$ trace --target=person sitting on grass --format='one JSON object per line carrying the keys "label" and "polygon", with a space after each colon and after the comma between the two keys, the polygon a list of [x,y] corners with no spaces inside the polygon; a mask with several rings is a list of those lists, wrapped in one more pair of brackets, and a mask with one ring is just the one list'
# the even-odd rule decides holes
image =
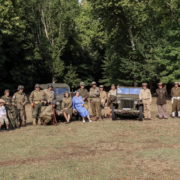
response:
{"label": "person sitting on grass", "polygon": [[92,122],[90,118],[88,110],[84,107],[85,102],[84,101],[82,97],[81,97],[79,92],[77,91],[74,97],[73,98],[72,103],[73,101],[73,111],[75,112],[77,111],[79,113],[83,120],[83,123],[87,122],[85,120],[86,116],[87,117],[90,123],[91,122]]}
{"label": "person sitting on grass", "polygon": [[5,101],[2,99],[0,99],[0,131],[5,122],[6,127],[7,131],[9,128],[9,121],[7,117],[7,114],[5,106],[4,107]]}

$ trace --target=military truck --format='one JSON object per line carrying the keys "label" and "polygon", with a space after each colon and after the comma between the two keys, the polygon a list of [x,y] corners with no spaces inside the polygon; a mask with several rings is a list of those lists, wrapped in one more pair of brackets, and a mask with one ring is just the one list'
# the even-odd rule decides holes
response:
{"label": "military truck", "polygon": [[115,120],[119,118],[121,119],[127,117],[132,117],[141,121],[143,120],[143,106],[141,100],[139,99],[139,95],[141,88],[137,87],[117,87],[117,96],[116,100],[113,104],[112,113],[112,120]]}

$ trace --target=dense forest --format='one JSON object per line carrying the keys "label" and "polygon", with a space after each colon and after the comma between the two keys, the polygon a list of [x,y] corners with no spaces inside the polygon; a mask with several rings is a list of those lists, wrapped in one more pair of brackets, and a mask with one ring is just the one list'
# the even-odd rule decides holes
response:
{"label": "dense forest", "polygon": [[170,84],[175,81],[180,81],[180,8],[180,0],[80,0],[0,0],[0,89],[8,88],[15,89],[18,84],[22,84],[31,89],[35,83],[63,82],[67,83],[73,88],[77,87],[80,81],[84,81],[88,84],[94,80],[107,86],[112,83],[123,85],[137,85],[144,81],[148,82],[152,84],[160,81]]}

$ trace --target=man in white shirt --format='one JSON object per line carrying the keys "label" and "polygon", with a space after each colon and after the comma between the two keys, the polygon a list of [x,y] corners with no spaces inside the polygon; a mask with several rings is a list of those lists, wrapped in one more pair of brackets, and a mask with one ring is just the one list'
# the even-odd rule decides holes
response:
{"label": "man in white shirt", "polygon": [[2,99],[0,99],[0,130],[2,126],[5,122],[6,127],[7,131],[9,128],[9,120],[8,120],[6,111],[5,106],[4,107],[5,101]]}

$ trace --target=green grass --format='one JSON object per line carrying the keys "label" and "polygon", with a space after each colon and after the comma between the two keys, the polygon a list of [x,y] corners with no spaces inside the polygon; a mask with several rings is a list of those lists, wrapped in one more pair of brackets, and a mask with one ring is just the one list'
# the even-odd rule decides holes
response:
{"label": "green grass", "polygon": [[12,131],[0,133],[0,180],[56,180],[143,180],[179,180],[180,178],[180,119],[158,120],[154,117],[152,121],[145,121],[141,122],[135,121],[115,121],[107,120],[84,124],[81,122],[74,122],[68,125],[62,123],[57,126],[50,126],[46,127],[40,126],[36,127],[30,126]]}

